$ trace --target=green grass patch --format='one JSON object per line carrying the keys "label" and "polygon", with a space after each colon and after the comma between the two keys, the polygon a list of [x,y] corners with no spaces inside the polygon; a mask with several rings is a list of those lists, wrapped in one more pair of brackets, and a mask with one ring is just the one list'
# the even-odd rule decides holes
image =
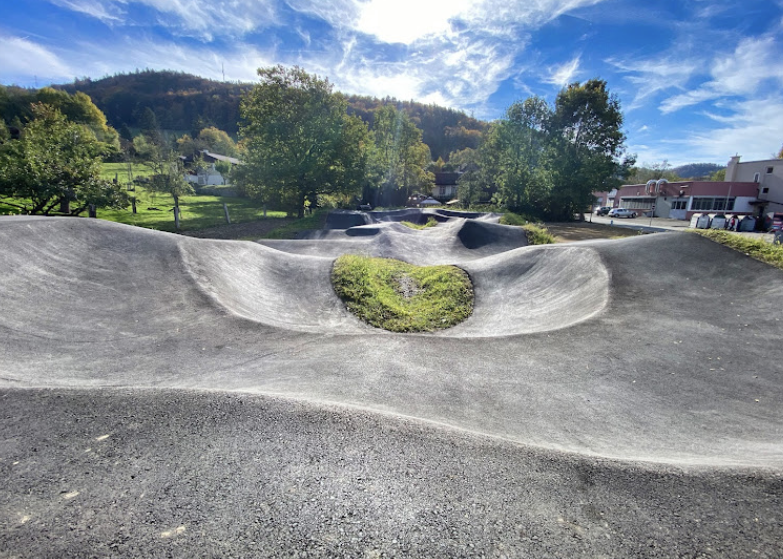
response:
{"label": "green grass patch", "polygon": [[528,242],[532,245],[554,244],[556,241],[555,237],[546,229],[546,227],[530,223],[521,226],[527,232]]}
{"label": "green grass patch", "polygon": [[298,232],[316,229],[324,229],[327,215],[332,210],[326,209],[318,209],[313,214],[285,224],[267,233],[261,238],[274,239],[295,239]]}
{"label": "green grass patch", "polygon": [[[263,209],[258,207],[258,202],[243,198],[201,195],[181,196],[179,201],[180,213],[180,231],[197,230],[226,224],[223,203],[228,207],[231,223],[239,223],[264,219]],[[175,231],[173,212],[173,198],[166,194],[154,194],[147,191],[141,186],[137,186],[135,191],[130,194],[136,197],[137,214],[133,214],[130,207],[120,210],[98,209],[98,218],[121,223],[171,232]],[[285,212],[276,212],[268,211],[265,219],[281,219],[286,217]]]}
{"label": "green grass patch", "polygon": [[510,212],[506,212],[499,220],[499,224],[522,227],[527,232],[528,242],[532,245],[552,244],[556,243],[556,239],[547,229],[543,224],[537,223],[530,217]]}
{"label": "green grass patch", "polygon": [[689,230],[747,255],[751,257],[783,270],[783,245],[778,245],[770,243],[763,239],[753,238],[737,233],[714,229],[703,230],[701,229],[689,229]]}
{"label": "green grass patch", "polygon": [[529,219],[527,216],[523,216],[512,212],[506,212],[499,218],[499,223],[503,225],[516,226],[522,226],[527,224],[534,220]]}
{"label": "green grass patch", "polygon": [[[105,180],[113,180],[117,178],[119,184],[128,184],[132,180],[129,172],[127,163],[101,163],[100,177]],[[135,162],[132,166],[132,173],[133,177],[145,177],[150,176],[154,173],[148,166]]]}
{"label": "green grass patch", "polygon": [[407,221],[402,221],[401,224],[407,227],[418,230],[422,230],[428,228],[433,227],[438,225],[438,221],[433,217],[429,217],[425,224],[417,224],[413,222]]}
{"label": "green grass patch", "polygon": [[350,255],[343,255],[336,260],[332,272],[332,281],[335,291],[345,303],[348,309],[373,326],[395,332],[424,332],[449,328],[463,321],[471,315],[473,307],[473,290],[471,281],[466,272],[454,266],[441,266],[419,267],[398,260]]}

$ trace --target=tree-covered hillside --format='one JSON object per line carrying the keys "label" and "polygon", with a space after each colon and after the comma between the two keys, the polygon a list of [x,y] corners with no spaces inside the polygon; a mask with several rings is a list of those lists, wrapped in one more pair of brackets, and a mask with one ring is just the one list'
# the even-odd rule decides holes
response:
{"label": "tree-covered hillside", "polygon": [[[196,134],[205,127],[213,126],[236,136],[240,118],[239,103],[242,96],[252,89],[254,83],[233,83],[214,81],[179,72],[143,70],[130,74],[121,74],[96,80],[84,79],[54,87],[72,93],[79,91],[86,93],[105,114],[110,124],[119,131],[124,127],[140,129],[146,108],[152,109],[160,128]],[[393,105],[406,112],[423,133],[423,141],[430,147],[433,159],[448,158],[449,153],[469,147],[477,147],[481,134],[488,127],[486,123],[453,109],[390,98],[381,99],[359,96],[346,96],[350,114],[355,114],[372,125],[374,110],[385,105]]]}
{"label": "tree-covered hillside", "polygon": [[709,163],[693,163],[691,164],[683,165],[673,168],[671,172],[684,179],[694,179],[707,178],[717,171],[725,168],[725,166]]}

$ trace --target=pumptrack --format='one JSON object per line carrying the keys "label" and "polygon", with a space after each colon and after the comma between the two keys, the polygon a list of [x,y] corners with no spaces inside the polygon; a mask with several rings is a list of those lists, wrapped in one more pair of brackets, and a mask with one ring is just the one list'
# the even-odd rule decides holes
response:
{"label": "pumptrack", "polygon": [[[0,477],[6,481],[0,496],[0,557],[156,556],[361,557],[783,557],[783,324],[783,273],[694,234],[673,233],[547,246],[529,246],[523,230],[498,224],[496,215],[430,210],[345,213],[330,215],[329,228],[298,240],[246,242],[197,239],[94,220],[21,217],[0,217]],[[396,258],[419,265],[454,264],[468,271],[475,289],[474,315],[457,327],[431,334],[394,334],[367,326],[346,310],[331,288],[330,273],[334,259],[344,252]],[[433,217],[439,226],[415,231],[399,221],[425,222]]]}

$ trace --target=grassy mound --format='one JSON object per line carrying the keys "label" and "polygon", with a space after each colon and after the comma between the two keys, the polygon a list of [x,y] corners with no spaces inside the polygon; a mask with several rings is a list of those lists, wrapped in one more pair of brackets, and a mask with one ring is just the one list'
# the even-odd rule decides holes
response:
{"label": "grassy mound", "polygon": [[529,244],[533,245],[552,244],[556,242],[555,238],[546,228],[543,224],[533,222],[530,218],[510,212],[507,212],[500,218],[499,223],[503,225],[517,226],[523,228],[526,232]]}
{"label": "grassy mound", "polygon": [[424,332],[449,328],[463,321],[471,315],[473,307],[473,290],[471,281],[466,272],[454,266],[441,266],[419,267],[393,259],[373,258],[354,255],[343,255],[336,260],[332,273],[332,282],[336,292],[350,310],[372,326],[395,332]]}
{"label": "grassy mound", "polygon": [[401,224],[410,228],[418,230],[422,230],[431,227],[438,226],[438,221],[434,218],[430,216],[425,224],[417,224],[413,222],[409,221],[402,221]]}

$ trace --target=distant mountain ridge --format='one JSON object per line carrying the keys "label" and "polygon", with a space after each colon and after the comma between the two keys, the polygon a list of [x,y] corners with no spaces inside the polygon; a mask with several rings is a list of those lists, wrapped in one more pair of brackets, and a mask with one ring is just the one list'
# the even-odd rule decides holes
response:
{"label": "distant mountain ridge", "polygon": [[[95,80],[82,78],[71,83],[52,86],[72,94],[78,91],[87,94],[106,116],[110,125],[119,130],[125,128],[139,128],[140,120],[146,108],[153,110],[160,128],[181,132],[196,133],[204,127],[214,126],[236,136],[240,119],[239,106],[242,96],[254,87],[254,83],[232,83],[215,81],[180,72],[144,70],[128,74],[120,74]],[[346,95],[350,112],[371,123],[373,110],[385,104],[392,104],[405,111],[423,132],[423,141],[430,147],[433,159],[440,157],[447,159],[450,152],[468,147],[477,148],[482,133],[489,124],[469,116],[463,112],[447,108],[391,98],[380,99],[369,97]]]}
{"label": "distant mountain ridge", "polygon": [[725,169],[725,165],[719,165],[711,163],[693,163],[676,167],[670,170],[682,179],[688,179],[707,178],[718,170]]}

